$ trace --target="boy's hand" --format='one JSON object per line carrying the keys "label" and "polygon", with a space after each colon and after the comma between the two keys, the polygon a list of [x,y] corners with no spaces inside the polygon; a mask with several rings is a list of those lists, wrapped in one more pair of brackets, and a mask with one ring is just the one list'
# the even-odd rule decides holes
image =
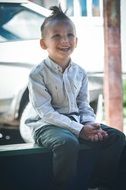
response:
{"label": "boy's hand", "polygon": [[84,126],[80,132],[79,136],[81,136],[79,137],[86,140],[90,140],[94,142],[95,140],[95,142],[97,141],[101,141],[108,137],[108,136],[107,132],[100,128],[100,124],[96,123],[91,123],[84,125]]}

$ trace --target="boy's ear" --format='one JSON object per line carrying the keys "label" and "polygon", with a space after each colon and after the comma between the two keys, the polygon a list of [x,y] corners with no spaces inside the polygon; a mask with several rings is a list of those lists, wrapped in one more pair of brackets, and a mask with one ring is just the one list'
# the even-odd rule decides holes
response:
{"label": "boy's ear", "polygon": [[40,39],[40,45],[42,49],[47,49],[44,39]]}
{"label": "boy's ear", "polygon": [[76,36],[76,42],[75,49],[77,46],[78,42],[78,38]]}

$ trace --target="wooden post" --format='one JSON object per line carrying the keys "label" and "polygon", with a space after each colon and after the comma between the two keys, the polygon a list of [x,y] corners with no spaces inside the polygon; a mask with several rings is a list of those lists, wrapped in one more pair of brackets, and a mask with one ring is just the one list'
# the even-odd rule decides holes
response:
{"label": "wooden post", "polygon": [[123,131],[123,115],[122,94],[122,87],[121,66],[121,49],[120,28],[120,0],[103,0],[104,21],[104,27],[105,47],[105,64],[104,69],[105,67],[104,84],[104,92],[105,112],[105,117],[106,123],[111,126],[120,130]]}

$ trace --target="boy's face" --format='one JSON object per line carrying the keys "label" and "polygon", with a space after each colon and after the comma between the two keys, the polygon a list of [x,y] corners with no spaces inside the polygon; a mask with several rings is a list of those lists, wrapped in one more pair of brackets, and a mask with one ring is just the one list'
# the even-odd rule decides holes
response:
{"label": "boy's face", "polygon": [[44,38],[40,40],[40,43],[42,48],[47,50],[50,58],[54,60],[57,63],[65,63],[65,64],[69,62],[70,58],[70,56],[72,53],[77,44],[77,40],[75,28],[73,24],[73,23],[68,20],[58,21],[60,20],[54,20],[56,21],[49,22],[46,26],[44,33],[45,33]]}

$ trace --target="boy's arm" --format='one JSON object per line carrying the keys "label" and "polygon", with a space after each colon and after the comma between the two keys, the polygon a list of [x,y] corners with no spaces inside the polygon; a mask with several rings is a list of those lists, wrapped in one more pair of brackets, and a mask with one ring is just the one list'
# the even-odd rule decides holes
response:
{"label": "boy's arm", "polygon": [[96,117],[94,113],[94,111],[91,107],[89,103],[89,96],[88,85],[88,81],[87,74],[85,74],[84,79],[83,79],[81,88],[77,98],[77,103],[79,110],[81,118],[80,119],[82,124],[91,123],[93,122],[94,123],[96,119]]}

